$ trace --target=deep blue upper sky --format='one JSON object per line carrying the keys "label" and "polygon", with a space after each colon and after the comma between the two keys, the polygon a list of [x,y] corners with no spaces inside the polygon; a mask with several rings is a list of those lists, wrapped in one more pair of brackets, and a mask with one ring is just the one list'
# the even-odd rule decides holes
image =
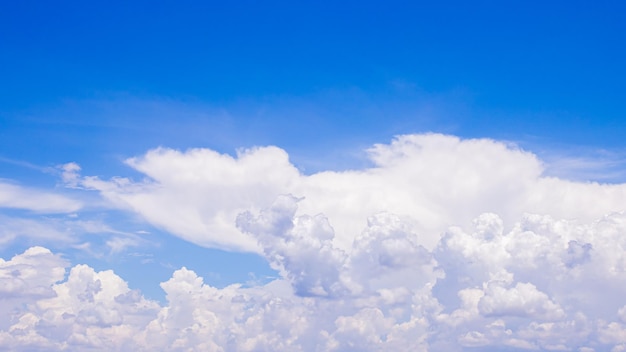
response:
{"label": "deep blue upper sky", "polygon": [[626,95],[622,86],[626,75],[626,4],[620,1],[562,1],[540,2],[513,1],[373,2],[194,2],[46,2],[24,1],[2,3],[0,16],[0,157],[47,166],[69,161],[113,167],[123,159],[160,145],[178,148],[205,146],[226,152],[253,145],[276,144],[290,151],[296,163],[310,170],[324,167],[310,161],[326,154],[328,166],[350,165],[355,151],[402,133],[433,131],[472,137],[505,138],[530,146],[558,145],[563,150],[575,145],[597,148],[622,149],[626,126]]}

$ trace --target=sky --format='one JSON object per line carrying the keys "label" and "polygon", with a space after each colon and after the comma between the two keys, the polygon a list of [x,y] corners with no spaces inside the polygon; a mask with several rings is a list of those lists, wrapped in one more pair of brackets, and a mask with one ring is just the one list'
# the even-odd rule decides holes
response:
{"label": "sky", "polygon": [[626,351],[626,141],[626,66],[626,4],[619,1],[508,1],[265,2],[163,1],[52,2],[23,1],[0,3],[0,313],[0,350],[117,350],[298,351],[523,351],[527,350]]}

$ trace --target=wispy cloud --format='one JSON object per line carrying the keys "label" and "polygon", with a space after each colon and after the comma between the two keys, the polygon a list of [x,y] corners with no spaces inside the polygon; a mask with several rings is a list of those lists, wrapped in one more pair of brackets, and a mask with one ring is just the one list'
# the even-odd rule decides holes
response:
{"label": "wispy cloud", "polygon": [[0,207],[28,210],[36,212],[55,213],[67,213],[74,212],[82,208],[82,202],[64,195],[43,190],[26,187],[0,180]]}
{"label": "wispy cloud", "polygon": [[551,151],[547,156],[545,154],[546,174],[562,178],[579,181],[592,181],[608,183],[623,183],[626,179],[626,152],[593,149],[589,148],[578,148],[565,152]]}
{"label": "wispy cloud", "polygon": [[53,170],[53,168],[40,166],[23,160],[17,160],[0,156],[0,162],[18,166],[38,171],[43,172],[48,172],[52,170]]}

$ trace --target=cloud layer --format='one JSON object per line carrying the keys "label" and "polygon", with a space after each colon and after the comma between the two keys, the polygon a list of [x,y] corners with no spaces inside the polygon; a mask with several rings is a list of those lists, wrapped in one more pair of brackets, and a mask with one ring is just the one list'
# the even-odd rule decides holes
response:
{"label": "cloud layer", "polygon": [[73,265],[43,247],[34,247],[0,264],[1,295],[0,308],[7,318],[0,326],[0,347],[19,350],[93,350],[324,351],[376,351],[399,350],[431,351],[496,350],[562,350],[583,351],[626,350],[626,240],[625,185],[578,183],[542,176],[542,164],[535,156],[509,145],[489,140],[461,140],[452,136],[429,135],[400,136],[389,145],[377,145],[369,150],[373,166],[364,170],[301,174],[281,149],[270,147],[241,151],[236,158],[200,148],[184,152],[160,148],[127,162],[147,177],[141,182],[119,177],[111,180],[80,176],[74,164],[65,167],[64,179],[72,187],[96,190],[114,206],[138,213],[148,221],[196,244],[260,253],[280,274],[280,278],[263,285],[248,287],[236,284],[220,289],[208,285],[192,271],[182,267],[161,285],[168,301],[162,304],[146,299],[112,271],[97,272],[86,265]]}

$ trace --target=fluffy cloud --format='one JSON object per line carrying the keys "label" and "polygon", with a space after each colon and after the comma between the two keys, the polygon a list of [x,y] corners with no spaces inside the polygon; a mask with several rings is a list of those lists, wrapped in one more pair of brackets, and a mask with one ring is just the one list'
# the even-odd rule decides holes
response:
{"label": "fluffy cloud", "polygon": [[101,350],[314,351],[359,351],[566,350],[577,351],[623,350],[626,333],[626,240],[625,185],[579,183],[542,176],[542,164],[536,157],[513,146],[488,140],[465,140],[439,135],[400,136],[389,145],[376,145],[369,151],[373,166],[363,170],[303,175],[289,162],[286,152],[274,147],[246,150],[233,157],[202,149],[180,152],[161,148],[127,162],[147,177],[141,182],[119,177],[109,180],[80,176],[76,165],[66,165],[63,177],[69,186],[96,190],[114,206],[141,214],[148,221],[190,241],[206,246],[258,252],[280,273],[280,278],[264,285],[248,287],[236,284],[222,288],[211,287],[192,271],[182,267],[161,285],[167,296],[164,304],[145,299],[112,271],[97,272],[84,264],[70,268],[65,260],[38,246],[0,264],[0,308],[7,319],[0,324],[0,347],[11,350]]}
{"label": "fluffy cloud", "polygon": [[0,260],[0,279],[3,283],[0,287],[0,294],[3,299],[24,297],[39,298],[53,295],[50,285],[62,280],[64,276],[64,266],[66,262],[58,256],[51,253],[48,249],[41,247],[32,247],[20,255],[16,256],[8,261]]}
{"label": "fluffy cloud", "polygon": [[[258,210],[269,205],[277,195],[285,192],[293,181],[298,179],[298,171],[290,164],[286,152],[274,147],[270,147],[241,152],[237,159],[205,149],[196,149],[183,153],[163,148],[150,151],[144,157],[127,160],[129,165],[146,175],[149,179],[137,183],[125,178],[115,178],[109,182],[93,177],[86,177],[80,181],[80,186],[99,190],[105,198],[121,208],[135,211],[143,216],[147,221],[187,240],[204,246],[260,252],[257,242],[237,229],[235,223],[236,215],[245,210]],[[64,178],[76,185],[79,179],[76,172],[80,169],[66,166]]]}
{"label": "fluffy cloud", "polygon": [[537,157],[512,145],[485,139],[462,140],[455,137],[435,134],[399,136],[389,144],[378,144],[367,150],[373,166],[365,169],[339,172],[329,171],[304,176],[290,162],[286,152],[276,147],[265,147],[239,151],[235,157],[206,149],[193,149],[183,152],[162,148],[152,150],[140,157],[127,160],[128,165],[146,176],[145,180],[135,181],[125,178],[104,180],[94,177],[79,177],[77,164],[69,164],[64,167],[64,178],[71,187],[78,185],[98,191],[115,206],[138,213],[151,223],[191,242],[204,246],[258,252],[262,251],[254,237],[241,231],[235,224],[238,214],[247,211],[258,211],[269,206],[278,195],[289,194],[303,198],[299,205],[299,214],[325,214],[336,231],[333,244],[344,250],[349,249],[354,239],[366,225],[367,217],[385,211],[411,220],[412,231],[419,234],[418,243],[431,250],[438,241],[440,234],[452,225],[468,227],[473,219],[486,212],[496,213],[508,224],[512,224],[526,213],[547,214],[560,218],[590,221],[612,211],[624,210],[623,200],[626,196],[626,186],[573,182],[542,175],[544,167]]}
{"label": "fluffy cloud", "polygon": [[432,251],[416,243],[418,236],[411,231],[411,224],[388,212],[373,216],[347,252],[331,244],[334,233],[323,216],[297,215],[298,198],[285,195],[258,213],[242,213],[237,224],[248,233],[259,237],[264,257],[279,269],[282,277],[262,286],[246,287],[233,285],[220,289],[208,285],[192,271],[182,268],[161,286],[166,293],[166,305],[147,300],[111,271],[96,272],[85,264],[72,267],[66,280],[63,274],[68,263],[44,248],[35,247],[0,264],[3,282],[2,303],[8,319],[0,329],[0,345],[9,349],[186,350],[190,348],[214,351],[239,350],[244,351],[275,350],[283,351],[410,350],[422,351],[511,348],[515,350],[620,350],[626,329],[625,283],[626,213],[615,213],[589,223],[528,215],[508,232],[502,232],[503,222],[495,213],[479,216],[469,231],[451,227]]}
{"label": "fluffy cloud", "polygon": [[[50,350],[80,349],[115,350],[122,350],[129,345],[133,334],[139,326],[145,325],[158,310],[158,304],[144,300],[139,292],[129,290],[126,283],[111,271],[96,272],[88,266],[78,265],[72,268],[66,280],[62,282],[68,263],[44,248],[34,247],[21,254],[16,256],[7,262],[1,262],[2,270],[11,270],[11,276],[3,278],[8,281],[28,283],[13,290],[19,295],[19,299],[12,299],[14,303],[9,314],[3,315],[10,318],[4,321],[6,325],[0,333],[0,345],[7,349]],[[40,291],[46,294],[33,296],[33,292]],[[1,302],[6,303],[6,298],[4,294]]]}

